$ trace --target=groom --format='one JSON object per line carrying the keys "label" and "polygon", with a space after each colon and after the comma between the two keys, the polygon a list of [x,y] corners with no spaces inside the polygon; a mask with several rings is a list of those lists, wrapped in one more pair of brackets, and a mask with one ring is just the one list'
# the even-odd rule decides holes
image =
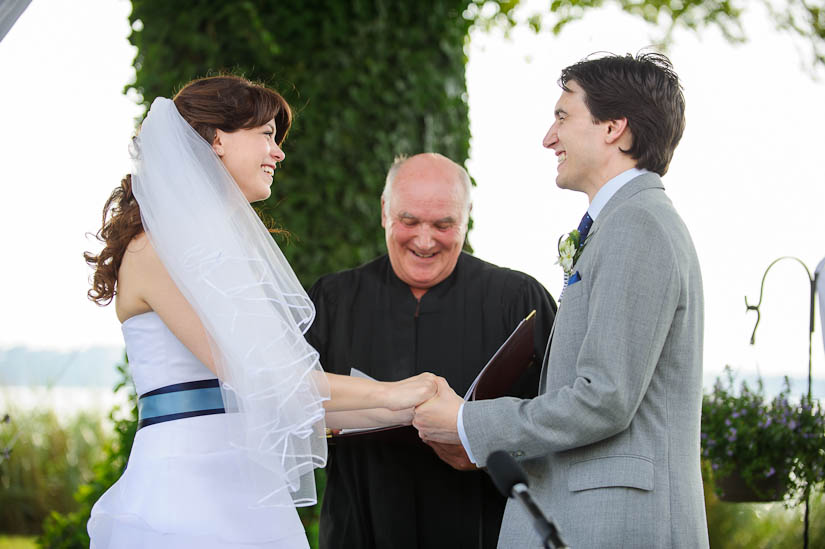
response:
{"label": "groom", "polygon": [[[688,231],[665,193],[660,176],[664,176],[684,128],[684,99],[678,78],[666,56],[651,54],[590,58],[563,69],[559,83],[563,91],[555,109],[555,120],[542,143],[558,157],[557,186],[587,194],[590,204],[582,220],[576,260],[570,268],[542,373],[538,397],[528,400],[509,398],[465,403],[440,379],[438,395],[417,409],[414,423],[424,440],[462,444],[474,463],[484,467],[491,452],[504,449],[521,461],[529,475],[531,491],[545,512],[555,520],[566,543],[577,548],[637,547],[700,548],[708,545],[699,456],[699,431],[702,382],[703,297],[699,263]],[[528,514],[509,500],[499,540],[499,547],[536,547],[541,544]]]}

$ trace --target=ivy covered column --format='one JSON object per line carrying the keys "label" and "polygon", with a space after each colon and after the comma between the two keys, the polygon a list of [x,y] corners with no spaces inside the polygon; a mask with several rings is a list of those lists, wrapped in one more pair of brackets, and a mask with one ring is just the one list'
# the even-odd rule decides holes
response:
{"label": "ivy covered column", "polygon": [[466,95],[464,46],[471,22],[462,16],[468,0],[441,0],[425,3],[384,0],[351,0],[344,2],[293,0],[270,1],[226,0],[218,4],[193,0],[170,3],[153,0],[134,0],[132,43],[138,47],[136,88],[147,107],[157,95],[170,96],[190,79],[227,70],[267,83],[282,93],[295,109],[295,122],[284,146],[286,159],[274,180],[272,196],[261,209],[292,235],[280,244],[305,286],[324,273],[356,266],[384,252],[379,200],[386,172],[396,154],[413,154],[426,151],[439,152],[463,164],[469,151],[469,127]]}

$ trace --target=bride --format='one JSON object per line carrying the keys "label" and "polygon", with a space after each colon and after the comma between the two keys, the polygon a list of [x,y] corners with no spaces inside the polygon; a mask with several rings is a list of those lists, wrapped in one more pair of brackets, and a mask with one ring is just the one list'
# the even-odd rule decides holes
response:
{"label": "bride", "polygon": [[104,306],[114,299],[139,400],[138,430],[125,473],[95,504],[88,525],[92,548],[280,548],[309,547],[295,506],[316,503],[313,470],[326,464],[325,411],[328,427],[357,424],[367,427],[411,422],[413,407],[436,393],[435,377],[428,373],[391,384],[323,373],[316,353],[302,337],[314,319],[314,308],[293,272],[249,203],[269,197],[273,175],[285,155],[280,147],[291,124],[291,109],[278,93],[239,77],[222,76],[194,80],[172,99],[156,98],[131,148],[135,167],[106,202],[98,238],[105,244],[100,254],[84,254],[94,273],[90,298]]}

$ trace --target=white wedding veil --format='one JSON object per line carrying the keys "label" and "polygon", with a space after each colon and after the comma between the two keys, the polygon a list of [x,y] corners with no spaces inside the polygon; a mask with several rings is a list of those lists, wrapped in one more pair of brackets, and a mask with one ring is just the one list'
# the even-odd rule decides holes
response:
{"label": "white wedding veil", "polygon": [[[316,352],[303,338],[316,313],[313,305],[279,248],[211,147],[181,116],[172,100],[156,98],[131,149],[134,164],[132,183],[145,231],[170,276],[196,312],[208,335],[227,411],[233,412],[241,427],[228,433],[230,443],[243,450],[250,459],[245,472],[260,490],[260,497],[252,505],[313,505],[316,501],[313,468],[325,466],[327,454],[322,401],[329,399],[329,389]],[[286,489],[291,493],[291,500],[281,493]]]}

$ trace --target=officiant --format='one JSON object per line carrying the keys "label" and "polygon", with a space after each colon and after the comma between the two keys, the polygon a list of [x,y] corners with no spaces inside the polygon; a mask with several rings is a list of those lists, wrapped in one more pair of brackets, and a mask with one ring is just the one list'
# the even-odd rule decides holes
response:
{"label": "officiant", "polygon": [[[555,302],[541,284],[528,275],[487,263],[463,251],[471,205],[470,179],[465,169],[442,155],[427,153],[397,160],[389,170],[381,200],[381,223],[385,230],[388,253],[360,267],[321,277],[309,292],[318,314],[306,338],[321,354],[321,363],[327,371],[348,375],[353,367],[379,380],[394,381],[427,371],[443,376],[456,391],[466,392],[476,375],[522,319],[537,310],[534,339],[535,353],[540,362],[556,311]],[[485,473],[474,468],[460,445],[425,445],[410,427],[406,436],[363,435],[336,439],[330,447],[326,489],[320,520],[320,546],[324,549],[357,547],[365,549],[448,548],[495,548],[505,503]],[[533,366],[518,382],[514,391],[527,398],[537,393],[539,367]]]}

